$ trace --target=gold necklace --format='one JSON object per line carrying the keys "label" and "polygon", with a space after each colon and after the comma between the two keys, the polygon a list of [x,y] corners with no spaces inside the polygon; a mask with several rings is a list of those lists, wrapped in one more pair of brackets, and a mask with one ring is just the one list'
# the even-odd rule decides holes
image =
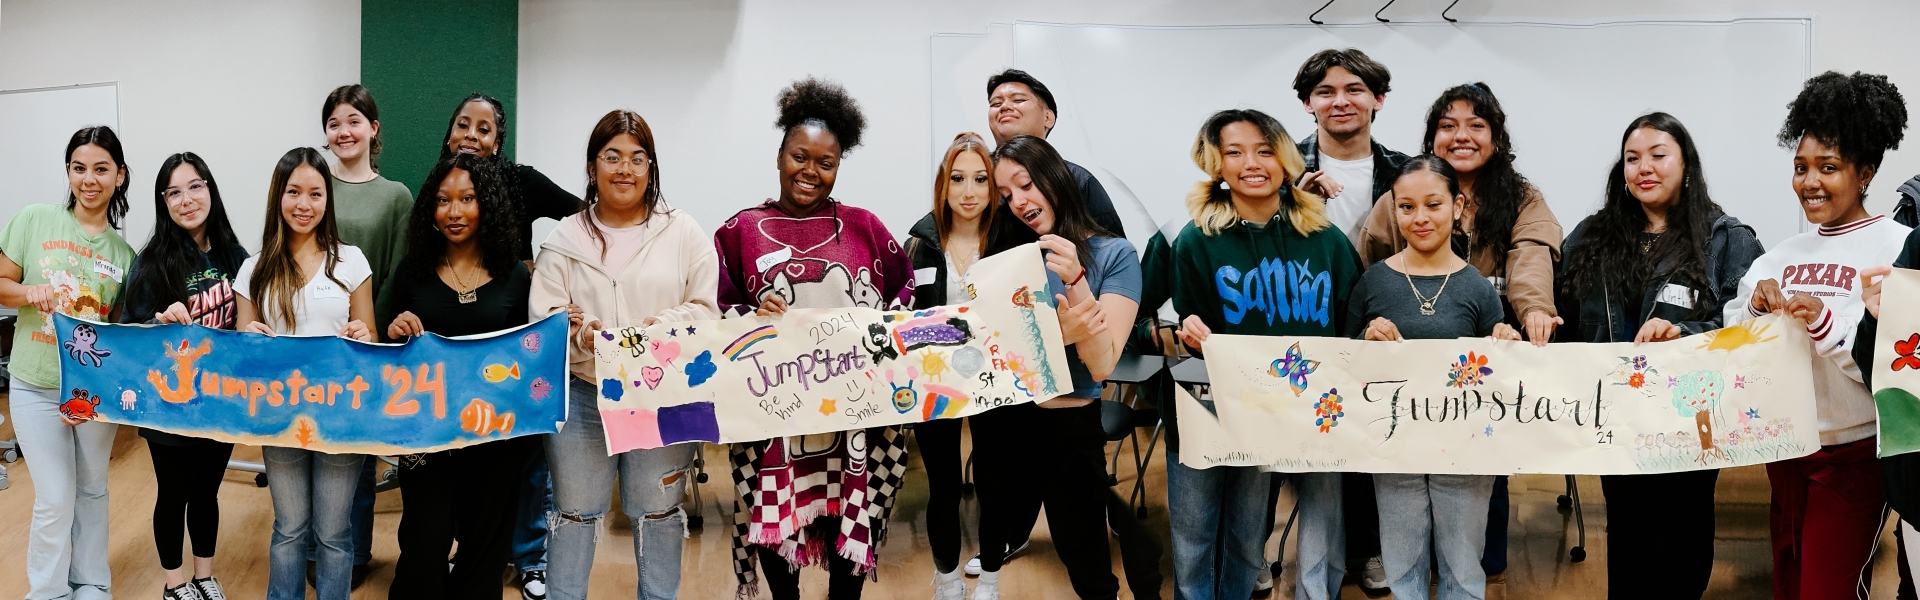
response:
{"label": "gold necklace", "polygon": [[477,301],[477,286],[470,286],[453,265],[448,260],[445,264],[456,283],[459,288],[465,288],[464,290],[456,289],[458,302],[462,304],[469,304]]}
{"label": "gold necklace", "polygon": [[1420,313],[1424,316],[1432,316],[1436,314],[1435,304],[1440,297],[1451,278],[1451,271],[1446,275],[1441,286],[1431,298],[1423,297],[1414,283],[1409,273],[1404,255],[1402,261],[1402,272],[1419,304]]}

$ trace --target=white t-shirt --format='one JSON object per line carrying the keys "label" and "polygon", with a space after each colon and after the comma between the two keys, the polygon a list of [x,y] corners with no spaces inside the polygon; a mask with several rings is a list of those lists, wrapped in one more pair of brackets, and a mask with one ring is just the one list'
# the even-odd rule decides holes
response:
{"label": "white t-shirt", "polygon": [[1335,160],[1321,152],[1318,157],[1318,166],[1322,172],[1331,177],[1344,188],[1338,196],[1328,199],[1328,216],[1332,224],[1342,230],[1356,244],[1365,220],[1372,209],[1376,197],[1372,194],[1374,162],[1371,155],[1350,161]]}
{"label": "white t-shirt", "polygon": [[252,297],[251,280],[260,254],[249,257],[241,266],[233,287],[236,294],[253,302],[260,317],[278,335],[317,336],[334,336],[351,320],[350,309],[352,291],[368,280],[372,272],[369,262],[358,248],[342,244],[339,250],[339,261],[334,267],[333,276],[338,282],[328,278],[324,271],[315,274],[299,292],[294,303],[297,327],[288,329],[278,316],[277,312]]}

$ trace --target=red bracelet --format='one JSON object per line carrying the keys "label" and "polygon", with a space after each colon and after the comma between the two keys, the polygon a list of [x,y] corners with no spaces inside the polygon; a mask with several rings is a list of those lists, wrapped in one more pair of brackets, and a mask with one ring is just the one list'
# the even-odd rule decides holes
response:
{"label": "red bracelet", "polygon": [[1074,281],[1065,283],[1065,287],[1071,287],[1075,285],[1084,280],[1087,273],[1087,270],[1083,267],[1078,277]]}

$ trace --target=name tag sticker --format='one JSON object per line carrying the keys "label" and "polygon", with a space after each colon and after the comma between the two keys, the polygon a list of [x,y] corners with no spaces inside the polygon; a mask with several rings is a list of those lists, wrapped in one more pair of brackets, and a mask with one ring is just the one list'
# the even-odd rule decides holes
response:
{"label": "name tag sticker", "polygon": [[123,276],[123,270],[119,267],[101,258],[94,258],[94,268],[96,273],[117,283],[121,283]]}
{"label": "name tag sticker", "polygon": [[917,286],[934,284],[936,277],[936,269],[932,267],[918,269],[914,271],[914,280]]}
{"label": "name tag sticker", "polygon": [[791,259],[793,252],[791,248],[784,247],[779,250],[767,253],[756,259],[756,271],[764,272],[779,264],[784,263]]}
{"label": "name tag sticker", "polygon": [[1692,292],[1688,287],[1677,284],[1668,283],[1662,290],[1657,298],[1657,302],[1664,303],[1687,309],[1693,309]]}

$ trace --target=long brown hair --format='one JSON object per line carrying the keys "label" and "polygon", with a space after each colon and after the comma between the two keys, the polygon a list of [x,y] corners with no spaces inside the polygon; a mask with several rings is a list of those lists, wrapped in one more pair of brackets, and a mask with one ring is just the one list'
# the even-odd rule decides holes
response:
{"label": "long brown hair", "polygon": [[[952,212],[947,195],[949,184],[948,178],[958,155],[964,152],[971,152],[978,156],[986,167],[989,182],[993,181],[993,162],[992,155],[979,134],[972,132],[962,132],[955,137],[934,175],[934,206],[932,213],[936,227],[937,237],[943,249],[948,247],[948,240],[953,221]],[[980,217],[981,248],[985,247],[985,237],[991,230],[993,215],[998,210],[1001,200],[997,192],[990,192],[989,202]]]}
{"label": "long brown hair", "polygon": [[282,216],[282,201],[291,176],[299,167],[306,166],[317,170],[325,187],[327,204],[313,233],[316,242],[326,255],[323,264],[324,275],[344,289],[346,285],[333,275],[335,266],[339,261],[340,242],[334,217],[331,174],[326,162],[319,151],[309,147],[299,147],[288,151],[277,163],[271,179],[260,254],[251,277],[249,294],[264,315],[270,307],[288,331],[296,328],[295,297],[305,282],[291,247],[293,232]]}
{"label": "long brown hair", "polygon": [[586,149],[586,173],[588,180],[582,213],[586,213],[583,224],[600,249],[603,260],[607,249],[604,235],[590,212],[598,200],[597,179],[597,156],[614,138],[624,134],[635,136],[649,161],[648,182],[642,200],[647,215],[644,221],[652,218],[657,211],[662,197],[659,180],[659,158],[655,149],[655,141],[649,125],[641,116],[634,112],[625,110],[614,110],[603,116],[591,132]]}

